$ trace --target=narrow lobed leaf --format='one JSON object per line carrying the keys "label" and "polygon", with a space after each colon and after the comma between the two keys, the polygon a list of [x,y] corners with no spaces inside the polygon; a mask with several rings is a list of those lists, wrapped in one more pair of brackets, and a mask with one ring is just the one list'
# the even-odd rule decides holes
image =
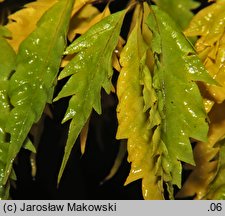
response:
{"label": "narrow lobed leaf", "polygon": [[207,142],[198,142],[194,149],[194,156],[196,163],[196,165],[191,173],[185,182],[182,188],[177,195],[177,197],[181,198],[189,196],[194,196],[195,199],[204,199],[204,198],[208,192],[210,185],[215,177],[217,170],[218,163],[217,156],[220,150],[220,145],[217,144],[224,138],[225,134],[225,117],[224,115],[225,103],[220,104],[215,104],[209,113],[209,117],[210,123],[209,127],[208,140]]}
{"label": "narrow lobed leaf", "polygon": [[201,91],[205,98],[205,107],[209,114],[210,121],[208,138],[208,142],[198,142],[195,147],[194,151],[196,166],[191,173],[178,195],[180,197],[191,196],[195,196],[195,199],[201,199],[218,198],[224,195],[222,183],[222,176],[224,172],[223,165],[221,165],[221,156],[220,151],[224,151],[221,148],[225,134],[224,125],[224,107],[225,92],[224,83],[225,78],[224,74],[225,70],[224,62],[225,34],[224,30],[225,24],[224,20],[225,20],[224,12],[225,6],[224,1],[217,1],[217,2],[201,10],[192,20],[189,27],[184,33],[188,36],[199,36],[199,38],[195,45],[196,49],[204,64],[210,73],[221,86],[205,85],[201,85]]}
{"label": "narrow lobed leaf", "polygon": [[112,66],[112,55],[119,39],[120,30],[126,10],[108,16],[93,26],[84,34],[74,41],[66,50],[65,54],[72,54],[76,53],[75,57],[69,62],[59,76],[59,79],[72,75],[59,94],[55,99],[55,101],[68,96],[72,96],[69,102],[68,108],[64,117],[63,122],[67,121],[71,119],[70,127],[63,160],[58,178],[58,182],[60,181],[71,151],[78,136],[88,119],[93,107],[99,115],[101,112],[101,102],[100,93],[102,86],[108,94],[112,90],[111,78],[113,73]]}
{"label": "narrow lobed leaf", "polygon": [[[9,85],[9,91],[10,101],[13,106],[13,108],[9,116],[6,126],[6,130],[10,135],[10,142],[4,181],[6,182],[11,169],[13,161],[23,144],[33,124],[38,121],[41,116],[47,102],[51,103],[55,83],[62,56],[66,43],[66,36],[74,0],[60,0],[44,14],[38,23],[37,27],[23,42],[20,46],[19,51],[17,56],[16,71],[11,77]],[[50,35],[46,33],[50,31]]]}
{"label": "narrow lobed leaf", "polygon": [[155,66],[153,80],[153,86],[156,90],[158,99],[157,106],[161,119],[161,123],[158,127],[156,131],[160,137],[158,140],[161,144],[164,153],[162,159],[162,163],[167,171],[168,176],[165,180],[167,184],[171,197],[172,195],[172,185],[176,185],[181,188],[181,174],[182,170],[181,161],[191,164],[195,164],[193,156],[192,149],[189,139],[191,137],[198,140],[205,141],[207,140],[208,125],[206,121],[207,116],[204,109],[202,97],[201,96],[196,81],[201,81],[209,83],[215,83],[209,75],[196,54],[194,50],[175,23],[168,15],[156,6],[152,6],[153,11],[150,15],[147,21],[148,26],[153,32],[152,48],[154,53],[155,61]]}
{"label": "narrow lobed leaf", "polygon": [[207,98],[218,103],[222,103],[225,99],[225,65],[224,61],[225,51],[225,12],[225,1],[219,1],[205,8],[195,15],[191,22],[189,28],[184,32],[188,36],[198,36],[199,38],[195,45],[196,50],[210,74],[220,85],[204,85],[202,90]]}

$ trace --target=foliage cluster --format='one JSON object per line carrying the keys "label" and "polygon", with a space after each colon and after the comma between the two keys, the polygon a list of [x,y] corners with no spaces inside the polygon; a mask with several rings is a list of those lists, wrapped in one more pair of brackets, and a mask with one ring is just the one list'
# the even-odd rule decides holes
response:
{"label": "foliage cluster", "polygon": [[[194,197],[194,199],[225,199],[225,73],[225,0],[214,1],[194,15],[193,11],[200,7],[200,2],[192,0],[161,0],[145,1],[131,0],[126,7],[111,13],[110,2],[106,2],[104,9],[100,11],[96,5],[105,1],[85,0],[38,0],[27,4],[23,8],[8,16],[8,22],[0,27],[0,199],[9,199],[10,183],[17,179],[12,166],[22,147],[31,150],[33,174],[35,176],[35,154],[43,131],[44,115],[51,115],[49,105],[64,98],[69,98],[69,103],[62,122],[70,124],[62,162],[58,177],[59,183],[75,143],[79,136],[81,152],[85,155],[85,150],[90,116],[94,110],[100,115],[102,111],[101,104],[101,94],[102,88],[109,95],[112,91],[118,98],[117,112],[118,124],[116,138],[122,141],[120,150],[110,173],[104,181],[112,177],[118,169],[127,149],[128,160],[131,164],[130,172],[126,180],[125,185],[142,178],[142,192],[144,199],[156,199]],[[132,16],[126,38],[121,36],[127,16]],[[66,80],[60,92],[55,97],[55,90],[60,80]],[[183,184],[182,172],[186,169],[191,169],[190,174]],[[119,73],[116,84],[112,83],[112,76]],[[179,188],[178,192],[174,192],[175,187]]]}

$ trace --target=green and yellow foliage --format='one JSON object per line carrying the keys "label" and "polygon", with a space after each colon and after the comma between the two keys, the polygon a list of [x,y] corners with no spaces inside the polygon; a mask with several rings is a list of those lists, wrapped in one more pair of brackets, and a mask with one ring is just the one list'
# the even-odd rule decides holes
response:
{"label": "green and yellow foliage", "polygon": [[[11,182],[17,180],[12,166],[22,147],[34,152],[36,144],[29,139],[29,134],[34,132],[33,127],[39,127],[42,115],[46,110],[47,104],[51,104],[64,98],[69,98],[69,103],[61,123],[70,122],[63,158],[58,176],[58,184],[61,179],[75,143],[80,137],[81,153],[85,154],[89,123],[93,110],[101,116],[101,91],[116,94],[118,99],[117,110],[118,125],[116,139],[122,140],[118,156],[110,173],[103,182],[113,177],[120,165],[127,150],[128,161],[131,165],[129,174],[124,184],[126,185],[139,179],[142,181],[142,193],[144,199],[170,199],[190,197],[197,199],[225,199],[225,111],[225,0],[211,2],[207,7],[199,8],[201,2],[190,0],[176,0],[130,1],[126,7],[112,13],[109,1],[101,12],[95,5],[100,1],[88,0],[37,0],[25,5],[22,9],[8,16],[8,23],[0,28],[0,199],[9,199]],[[126,36],[121,36],[127,16],[132,16]],[[54,99],[54,92],[60,80],[65,80],[63,87]],[[190,174],[186,179],[182,179],[182,174],[186,169],[190,169]],[[115,74],[119,74],[115,86],[111,79]],[[193,10],[199,11],[194,15]]]}

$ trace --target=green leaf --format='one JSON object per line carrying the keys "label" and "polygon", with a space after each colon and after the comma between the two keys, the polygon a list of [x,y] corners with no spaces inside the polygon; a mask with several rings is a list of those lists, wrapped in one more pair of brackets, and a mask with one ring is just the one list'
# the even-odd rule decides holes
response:
{"label": "green leaf", "polygon": [[197,8],[200,4],[200,3],[193,0],[154,0],[158,7],[168,13],[176,22],[181,28],[181,29],[185,29],[187,27],[193,16],[193,13],[190,11]]}
{"label": "green leaf", "polygon": [[[21,43],[28,35],[35,30],[37,22],[45,12],[57,2],[57,0],[37,0],[28,3],[24,5],[23,6],[22,8],[11,14],[7,17],[8,21],[6,28],[11,32],[11,36],[8,40],[9,43],[17,53],[19,47]],[[14,7],[18,8],[18,5]]]}
{"label": "green leaf", "polygon": [[23,148],[32,152],[32,153],[36,153],[36,148],[35,147],[29,138],[28,137],[24,144]]}
{"label": "green leaf", "polygon": [[[8,196],[9,186],[9,181],[3,184],[4,172],[7,161],[7,156],[9,144],[7,141],[7,134],[5,130],[5,127],[10,111],[11,108],[7,92],[8,90],[9,82],[8,80],[10,75],[15,68],[16,59],[16,55],[12,48],[3,37],[0,36],[0,200],[3,199],[7,199],[9,195]],[[8,35],[7,30],[1,26],[0,31],[0,35]]]}
{"label": "green leaf", "polygon": [[181,161],[191,164],[195,164],[193,157],[192,148],[189,139],[191,137],[198,140],[206,141],[207,139],[208,125],[206,121],[207,117],[204,108],[202,99],[197,85],[194,81],[200,81],[214,83],[212,79],[208,74],[194,50],[179,29],[179,28],[170,17],[156,6],[152,6],[153,11],[150,15],[147,21],[148,26],[153,32],[152,48],[154,53],[155,61],[155,66],[153,80],[153,86],[156,90],[158,99],[157,106],[161,119],[161,123],[156,130],[156,131],[160,137],[157,142],[162,142],[161,147],[165,153],[162,158],[162,163],[171,177],[166,180],[169,191],[172,191],[172,185],[174,184],[181,188],[181,174],[182,170]]}
{"label": "green leaf", "polygon": [[33,124],[38,121],[41,116],[47,102],[51,102],[57,74],[59,69],[61,60],[66,43],[66,36],[69,22],[74,0],[60,0],[45,13],[39,21],[36,29],[21,44],[17,57],[16,71],[13,75],[10,80],[9,94],[11,103],[14,107],[11,112],[6,126],[6,130],[11,136],[7,161],[7,166],[5,172],[5,177],[4,181],[6,181],[11,169],[13,161],[23,144]]}
{"label": "green leaf", "polygon": [[11,33],[6,27],[0,25],[0,36],[3,37],[8,38],[6,37],[11,37],[12,34]]}
{"label": "green leaf", "polygon": [[90,28],[87,32],[72,43],[66,50],[65,54],[70,54],[77,53],[60,74],[59,79],[72,75],[55,100],[72,95],[63,122],[72,119],[71,123],[63,160],[57,181],[59,182],[73,146],[78,136],[89,117],[93,107],[100,115],[101,111],[101,106],[100,93],[102,86],[108,94],[112,89],[111,78],[113,73],[112,66],[112,54],[118,42],[121,26],[126,12],[125,10],[111,15],[105,18],[101,21]]}

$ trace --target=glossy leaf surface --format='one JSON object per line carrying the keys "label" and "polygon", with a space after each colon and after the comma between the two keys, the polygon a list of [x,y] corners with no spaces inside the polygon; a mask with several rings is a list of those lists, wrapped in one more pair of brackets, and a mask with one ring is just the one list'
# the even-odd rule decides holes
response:
{"label": "glossy leaf surface", "polygon": [[35,28],[38,21],[44,13],[45,12],[58,1],[56,0],[39,0],[34,2],[26,4],[24,8],[12,14],[8,17],[9,21],[9,22],[6,26],[12,33],[12,37],[8,41],[17,53],[20,44]]}
{"label": "glossy leaf surface", "polygon": [[191,0],[153,0],[157,5],[158,7],[168,13],[176,22],[182,29],[185,29],[188,25],[190,21],[193,16],[193,12],[192,14],[191,10],[195,9],[200,5],[197,1]]}
{"label": "glossy leaf surface", "polygon": [[153,33],[152,49],[153,49],[155,60],[155,66],[153,80],[153,86],[156,90],[158,99],[157,106],[161,119],[161,123],[155,133],[159,133],[160,138],[158,141],[161,147],[163,146],[164,150],[162,157],[162,164],[164,164],[164,171],[167,175],[164,179],[167,183],[169,191],[172,191],[172,185],[174,184],[181,188],[181,171],[182,173],[181,161],[191,164],[195,164],[193,156],[192,149],[189,139],[191,137],[199,140],[206,141],[207,139],[208,125],[206,121],[207,117],[203,106],[203,102],[198,88],[195,81],[213,82],[192,47],[171,18],[157,7],[153,6],[153,13],[149,15],[148,24]]}
{"label": "glossy leaf surface", "polygon": [[208,142],[198,142],[194,150],[196,165],[191,174],[185,183],[184,186],[178,195],[181,197],[188,196],[192,196],[196,195],[194,199],[220,199],[224,197],[223,178],[224,169],[221,160],[221,155],[224,154],[219,152],[223,150],[223,141],[221,141],[225,135],[224,124],[225,120],[224,111],[225,106],[223,102],[225,98],[224,83],[224,72],[225,67],[224,64],[225,48],[224,43],[225,39],[224,35],[225,19],[224,13],[225,5],[225,1],[217,1],[217,2],[202,10],[195,16],[191,22],[189,28],[184,32],[188,36],[200,36],[195,45],[198,53],[212,77],[216,79],[220,86],[204,85],[201,86],[201,90],[205,98],[205,105],[206,109],[209,113],[210,121],[210,127],[208,136],[209,138]]}
{"label": "glossy leaf surface", "polygon": [[[35,31],[26,38],[21,45],[17,57],[16,71],[12,76],[10,80],[9,89],[10,102],[14,107],[10,113],[6,126],[6,130],[11,136],[7,162],[5,181],[6,181],[11,169],[13,161],[23,144],[33,124],[38,121],[41,116],[47,102],[51,103],[55,83],[62,56],[66,43],[66,36],[71,13],[74,1],[72,0],[60,0],[42,16]],[[51,34],[47,34],[47,32],[51,32]]]}
{"label": "glossy leaf surface", "polygon": [[16,59],[16,55],[12,48],[11,47],[7,42],[5,38],[3,38],[5,32],[7,33],[6,29],[1,28],[0,31],[0,200],[2,199],[6,199],[8,198],[9,182],[3,183],[4,174],[5,168],[7,161],[7,157],[9,142],[8,144],[7,137],[8,135],[6,134],[5,127],[11,108],[7,92],[8,90],[9,81],[8,80],[10,75],[15,68]]}
{"label": "glossy leaf surface", "polygon": [[[74,14],[74,15],[71,19],[68,35],[68,39],[71,41],[73,41],[76,35],[79,34],[84,34],[90,27],[96,23],[101,20],[101,14],[96,7],[93,6],[89,4],[88,4],[81,9],[81,10]],[[98,16],[99,18],[99,19],[97,18]],[[110,15],[110,12],[109,13]]]}
{"label": "glossy leaf surface", "polygon": [[203,86],[204,90],[210,99],[218,103],[222,103],[225,98],[225,65],[224,61],[225,57],[225,30],[224,32],[225,24],[225,1],[219,1],[207,7],[202,10],[195,16],[191,22],[189,28],[184,32],[188,36],[198,36],[200,37],[196,43],[195,46],[196,49],[205,66],[210,73],[213,78],[221,85],[219,86],[215,86],[209,85]]}
{"label": "glossy leaf surface", "polygon": [[219,142],[224,138],[225,134],[225,117],[224,115],[225,103],[223,103],[218,105],[214,105],[212,109],[209,114],[210,123],[208,137],[208,142],[198,142],[194,149],[194,154],[196,165],[188,178],[183,186],[182,190],[178,193],[178,197],[195,196],[195,199],[203,199],[208,192],[209,186],[215,177],[217,170],[218,161],[217,158],[220,148]]}
{"label": "glossy leaf surface", "polygon": [[[145,108],[145,101],[142,94],[146,95],[146,91],[151,93],[152,95],[154,91],[151,85],[151,77],[150,72],[146,64],[146,55],[148,47],[142,35],[141,29],[143,12],[139,4],[134,15],[137,19],[133,21],[134,27],[129,36],[126,44],[121,53],[120,62],[122,68],[119,75],[117,86],[117,94],[119,101],[117,109],[118,124],[117,139],[127,139],[128,161],[131,162],[131,169],[128,177],[125,183],[125,185],[142,178],[142,191],[144,199],[163,199],[162,186],[158,182],[156,171],[156,167],[154,163],[154,147],[151,141],[152,137],[152,131],[150,127],[149,117],[149,113]],[[151,109],[154,103],[149,103]],[[143,84],[139,81],[143,79],[144,80]],[[143,85],[144,87],[144,93],[143,90]]]}
{"label": "glossy leaf surface", "polygon": [[121,11],[107,17],[93,26],[84,34],[72,43],[66,50],[65,54],[71,54],[76,53],[75,57],[69,62],[59,76],[59,80],[71,75],[72,75],[55,100],[72,95],[63,122],[73,119],[71,120],[68,137],[63,160],[58,179],[59,181],[65,168],[68,159],[73,146],[78,136],[88,119],[93,107],[97,113],[101,114],[101,102],[100,93],[102,86],[108,94],[112,90],[111,78],[113,73],[112,66],[112,55],[119,39],[120,30],[126,11]]}

